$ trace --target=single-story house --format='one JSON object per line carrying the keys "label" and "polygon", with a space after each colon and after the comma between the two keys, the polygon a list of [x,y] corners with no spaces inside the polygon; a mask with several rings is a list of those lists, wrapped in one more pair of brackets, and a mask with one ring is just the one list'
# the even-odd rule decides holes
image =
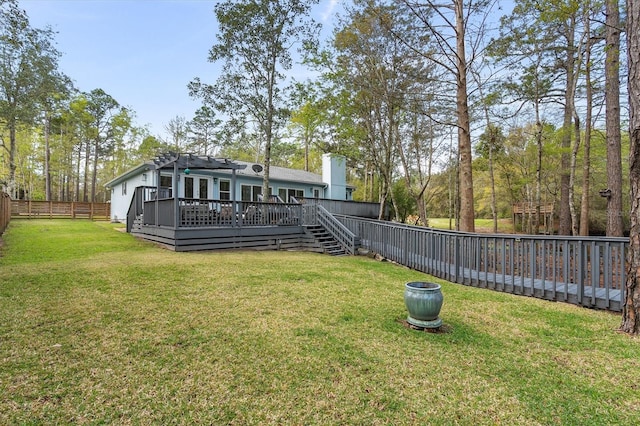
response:
{"label": "single-story house", "polygon": [[[260,164],[222,159],[215,159],[188,154],[172,154],[182,158],[181,163],[184,167],[176,170],[161,167],[158,160],[142,163],[110,181],[106,185],[111,191],[111,221],[126,221],[128,211],[136,188],[141,186],[159,188],[161,198],[171,197],[175,179],[179,198],[204,200],[257,201],[261,200],[264,169]],[[291,197],[300,198],[316,198],[333,200],[350,201],[355,188],[346,182],[346,161],[344,157],[332,154],[324,154],[322,158],[322,175],[301,170],[271,166],[269,174],[270,195],[277,195],[283,202],[291,202]],[[220,164],[219,168],[198,168],[204,164],[212,163]]]}

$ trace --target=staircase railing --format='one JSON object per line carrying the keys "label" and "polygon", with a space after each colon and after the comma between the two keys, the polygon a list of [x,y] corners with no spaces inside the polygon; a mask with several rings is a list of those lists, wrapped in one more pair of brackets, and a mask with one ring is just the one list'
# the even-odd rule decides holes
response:
{"label": "staircase railing", "polygon": [[341,244],[348,253],[354,255],[360,244],[360,238],[353,233],[343,224],[339,221],[321,205],[316,205],[317,217],[317,223],[323,226],[333,237],[339,244]]}
{"label": "staircase railing", "polygon": [[157,188],[149,186],[140,186],[135,188],[134,192],[129,208],[127,212],[127,217],[126,228],[127,232],[131,232],[134,222],[137,216],[143,213],[144,209],[143,206],[145,201],[151,200],[156,194]]}

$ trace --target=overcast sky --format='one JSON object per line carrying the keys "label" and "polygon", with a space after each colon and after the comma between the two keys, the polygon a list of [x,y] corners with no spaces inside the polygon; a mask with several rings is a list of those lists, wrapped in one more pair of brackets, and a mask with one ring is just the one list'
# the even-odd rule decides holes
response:
{"label": "overcast sky", "polygon": [[[165,136],[164,126],[173,118],[179,115],[189,120],[201,103],[188,97],[187,85],[195,76],[213,84],[220,67],[207,61],[208,51],[215,41],[217,26],[213,10],[216,1],[206,0],[20,0],[20,6],[27,11],[32,27],[43,28],[48,24],[55,31],[58,50],[62,52],[60,69],[72,79],[79,90],[88,92],[99,87],[112,96],[121,104],[135,111],[137,125],[147,125],[153,135]],[[339,0],[320,0],[320,5],[314,9],[314,18],[329,31],[334,11],[339,5]]]}

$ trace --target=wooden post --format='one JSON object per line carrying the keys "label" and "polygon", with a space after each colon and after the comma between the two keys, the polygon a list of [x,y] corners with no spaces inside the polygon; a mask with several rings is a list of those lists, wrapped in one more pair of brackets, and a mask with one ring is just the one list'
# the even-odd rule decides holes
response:
{"label": "wooden post", "polygon": [[[174,229],[178,228],[180,208],[179,204],[178,189],[179,179],[179,175],[178,162],[179,157],[174,161],[173,172],[173,188],[174,210]],[[158,223],[155,224],[158,226]]]}

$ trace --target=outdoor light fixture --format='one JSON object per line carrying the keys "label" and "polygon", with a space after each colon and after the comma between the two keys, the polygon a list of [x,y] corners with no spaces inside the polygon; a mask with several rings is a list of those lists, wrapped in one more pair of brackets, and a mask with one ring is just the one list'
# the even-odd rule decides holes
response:
{"label": "outdoor light fixture", "polygon": [[185,174],[188,175],[190,174],[190,169],[188,168],[187,167],[184,171]]}

